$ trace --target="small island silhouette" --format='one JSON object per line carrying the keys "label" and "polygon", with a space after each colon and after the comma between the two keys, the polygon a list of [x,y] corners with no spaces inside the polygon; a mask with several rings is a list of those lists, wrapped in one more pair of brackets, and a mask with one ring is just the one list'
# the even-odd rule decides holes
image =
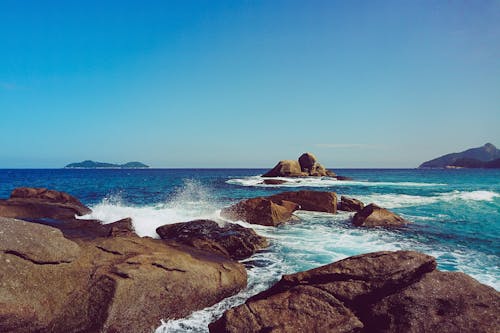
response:
{"label": "small island silhouette", "polygon": [[76,168],[83,169],[106,168],[113,168],[130,169],[149,168],[149,166],[143,163],[135,161],[122,164],[117,164],[102,162],[97,162],[90,160],[85,160],[85,161],[74,163],[70,163],[63,168]]}

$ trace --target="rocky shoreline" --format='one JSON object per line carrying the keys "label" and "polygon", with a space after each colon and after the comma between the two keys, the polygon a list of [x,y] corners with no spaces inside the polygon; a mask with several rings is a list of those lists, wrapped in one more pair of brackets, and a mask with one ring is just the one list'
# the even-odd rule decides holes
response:
{"label": "rocky shoreline", "polygon": [[[44,189],[20,188],[13,190],[10,198],[0,201],[0,259],[4,263],[0,268],[0,332],[149,332],[158,326],[160,321],[185,317],[192,312],[214,304],[246,288],[247,276],[245,268],[239,261],[269,246],[269,241],[251,229],[236,224],[205,220],[200,220],[164,225],[157,229],[160,239],[136,236],[130,218],[107,224],[97,220],[85,220],[74,218],[91,212],[89,208],[67,193]],[[210,325],[210,332],[288,332],[292,331],[323,332],[417,332],[435,330],[451,332],[495,332],[500,326],[497,316],[500,300],[498,292],[461,273],[439,272],[434,257],[411,251],[373,253],[353,257],[308,271],[285,276],[273,287],[251,298],[244,304],[229,310],[217,321]],[[409,222],[383,208],[344,196],[338,201],[335,192],[297,191],[244,200],[222,210],[221,216],[229,220],[242,220],[250,223],[275,226],[292,221],[300,222],[293,213],[298,210],[310,210],[335,214],[339,210],[353,212],[353,227],[403,227]]]}

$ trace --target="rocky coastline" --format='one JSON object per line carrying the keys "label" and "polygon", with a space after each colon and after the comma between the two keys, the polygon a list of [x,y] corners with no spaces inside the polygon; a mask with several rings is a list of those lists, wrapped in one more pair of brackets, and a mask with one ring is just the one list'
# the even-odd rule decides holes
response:
{"label": "rocky coastline", "polygon": [[[157,228],[159,239],[136,236],[130,217],[107,225],[97,220],[77,219],[91,210],[70,194],[53,190],[34,188],[13,189],[11,197],[0,201],[0,275],[2,283],[0,290],[0,332],[149,332],[158,326],[161,320],[181,318],[237,293],[247,286],[247,274],[244,265],[238,262],[269,246],[270,241],[253,230],[234,223],[206,220],[198,220],[165,225]],[[210,332],[288,332],[292,331],[325,332],[416,332],[436,330],[451,332],[494,332],[500,325],[496,315],[500,304],[499,293],[462,273],[436,271],[435,259],[424,254],[410,251],[366,253],[308,271],[285,276],[270,289],[248,299],[246,303],[226,311],[220,319],[210,325]],[[299,209],[335,214],[340,210],[353,213],[352,226],[358,228],[391,227],[404,228],[408,221],[384,208],[345,196],[338,200],[336,192],[296,191],[243,200],[223,209],[221,215],[224,219],[277,227],[286,222],[302,223],[293,213]]]}

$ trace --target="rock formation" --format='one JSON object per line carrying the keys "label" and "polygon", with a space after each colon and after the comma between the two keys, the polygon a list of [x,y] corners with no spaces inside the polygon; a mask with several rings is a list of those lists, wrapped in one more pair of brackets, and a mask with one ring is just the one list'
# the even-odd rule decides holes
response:
{"label": "rock formation", "polygon": [[237,260],[243,259],[249,257],[259,250],[269,246],[269,244],[266,238],[258,235],[252,228],[246,228],[236,224],[230,223],[220,226],[215,221],[207,220],[196,220],[188,222],[165,225],[155,229],[162,239],[175,241],[184,244],[203,250],[221,255]]}
{"label": "rock formation", "polygon": [[337,209],[337,198],[335,192],[308,191],[304,190],[295,192],[285,192],[267,197],[254,198],[241,201],[227,208],[222,209],[221,216],[230,220],[241,220],[249,223],[270,226],[275,226],[286,222],[292,219],[294,211],[299,209],[303,210],[323,212],[336,213]]}
{"label": "rock formation", "polygon": [[299,209],[299,205],[293,202],[282,200],[271,200],[267,198],[253,198],[251,199],[243,200],[227,208],[222,209],[220,215],[224,218],[235,221],[240,220],[250,223],[268,226],[276,226],[292,219],[292,215],[295,210]]}
{"label": "rock formation", "polygon": [[261,177],[306,177],[308,176],[321,177],[325,176],[334,177],[336,174],[328,170],[318,162],[316,158],[313,154],[309,153],[304,153],[299,157],[298,161],[292,160],[283,160],[279,162],[275,167],[263,175]]}
{"label": "rock formation", "polygon": [[341,200],[338,207],[339,210],[351,212],[357,212],[361,211],[364,207],[364,203],[357,199],[345,196],[341,196]]}
{"label": "rock formation", "polygon": [[498,311],[500,304],[500,294],[492,288],[481,284],[463,273],[443,272],[436,270],[435,258],[417,252],[409,251],[397,251],[395,252],[378,252],[352,257],[327,265],[307,271],[285,276],[271,288],[249,299],[243,304],[225,312],[221,318],[209,326],[211,333],[238,332],[390,332],[496,332],[500,326]]}
{"label": "rock formation", "polygon": [[99,237],[91,240],[78,238],[73,240],[66,239],[58,229],[47,226],[9,218],[0,218],[0,278],[2,285],[0,289],[0,332],[150,332],[158,326],[161,319],[170,319],[183,317],[194,311],[211,305],[241,290],[246,284],[246,273],[243,265],[219,256],[180,245],[170,244],[164,241],[131,236]]}
{"label": "rock formation", "polygon": [[0,200],[0,216],[16,218],[28,218],[32,219],[41,218],[59,218],[63,219],[72,218],[76,215],[82,215],[89,214],[91,210],[74,197],[66,193],[53,190],[48,190],[44,188],[31,188],[24,187],[13,190],[9,199],[5,200]]}
{"label": "rock formation", "polygon": [[355,214],[353,218],[353,223],[355,226],[374,227],[378,226],[393,227],[402,226],[408,223],[406,220],[394,213],[384,208],[382,208],[372,203],[365,207],[360,211]]}
{"label": "rock formation", "polygon": [[335,192],[314,191],[303,190],[297,191],[285,192],[270,196],[269,199],[275,202],[281,200],[294,202],[300,206],[300,210],[324,212],[335,214],[337,210],[337,197]]}

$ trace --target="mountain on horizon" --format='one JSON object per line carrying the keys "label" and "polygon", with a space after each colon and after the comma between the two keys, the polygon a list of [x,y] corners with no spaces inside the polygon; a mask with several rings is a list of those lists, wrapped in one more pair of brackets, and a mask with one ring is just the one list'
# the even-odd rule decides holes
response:
{"label": "mountain on horizon", "polygon": [[489,163],[484,162],[490,162],[494,160],[500,159],[500,150],[490,143],[487,143],[480,147],[469,149],[461,152],[448,154],[425,162],[420,165],[419,168],[443,168],[452,166],[461,167],[488,167]]}
{"label": "mountain on horizon", "polygon": [[88,160],[76,163],[71,163],[65,166],[65,168],[122,168],[126,169],[131,168],[149,168],[149,166],[144,164],[140,162],[130,162],[122,164],[117,164],[101,162],[97,162],[89,160]]}

